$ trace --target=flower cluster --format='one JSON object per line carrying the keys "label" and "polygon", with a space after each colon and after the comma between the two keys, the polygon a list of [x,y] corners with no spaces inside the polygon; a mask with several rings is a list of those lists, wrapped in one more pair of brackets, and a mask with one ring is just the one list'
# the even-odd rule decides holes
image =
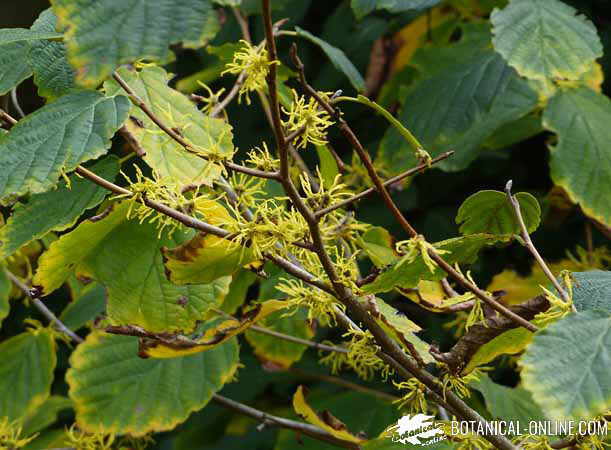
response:
{"label": "flower cluster", "polygon": [[318,189],[314,189],[311,182],[310,177],[302,173],[300,176],[300,183],[305,195],[306,202],[313,211],[321,210],[352,196],[352,193],[348,191],[346,185],[340,182],[342,176],[338,174],[331,183],[327,186],[320,172],[320,170],[317,166]]}
{"label": "flower cluster", "polygon": [[426,413],[428,409],[428,406],[425,393],[426,393],[426,389],[425,385],[415,378],[410,378],[408,381],[394,382],[393,383],[395,387],[400,390],[405,390],[408,392],[393,403],[398,404],[398,408],[401,409],[405,408],[411,413]]}
{"label": "flower cluster", "polygon": [[6,449],[20,448],[26,446],[31,441],[37,437],[37,435],[26,437],[22,437],[22,428],[17,421],[10,422],[7,416],[0,419],[0,448],[8,448]]}
{"label": "flower cluster", "polygon": [[376,372],[380,372],[383,379],[386,379],[393,372],[391,368],[376,355],[380,349],[370,331],[364,331],[351,328],[342,336],[349,339],[347,344],[348,352],[344,353],[334,352],[320,359],[322,364],[331,366],[331,371],[335,374],[345,367],[351,369],[360,377],[366,380],[370,380]]}
{"label": "flower cluster", "polygon": [[303,217],[296,211],[278,204],[275,199],[268,199],[257,203],[252,220],[244,219],[236,207],[232,207],[235,219],[225,224],[225,228],[232,233],[232,240],[235,244],[249,248],[257,259],[261,259],[265,252],[282,244],[283,251],[279,247],[277,251],[287,252],[287,247],[293,243],[303,241],[308,235],[309,229]]}
{"label": "flower cluster", "polygon": [[267,144],[263,141],[263,148],[256,147],[252,150],[248,152],[248,156],[247,163],[257,169],[268,172],[273,172],[278,170],[280,163],[279,159],[274,158],[270,153],[268,149]]}
{"label": "flower cluster", "polygon": [[278,64],[278,61],[270,61],[267,50],[262,46],[254,46],[245,40],[241,40],[242,47],[233,54],[233,61],[226,66],[226,70],[222,72],[222,76],[226,73],[237,74],[242,74],[243,79],[240,88],[238,101],[241,101],[243,94],[246,99],[246,104],[250,104],[249,92],[263,90],[266,86],[266,78],[269,72],[269,66],[273,64]]}
{"label": "flower cluster", "polygon": [[307,316],[308,320],[317,319],[322,326],[336,325],[336,320],[335,316],[337,309],[345,310],[345,306],[337,301],[334,297],[324,292],[306,285],[301,280],[287,279],[282,278],[276,288],[277,290],[287,295],[287,302],[292,306],[291,311],[283,315],[286,316],[294,315],[298,307],[305,307],[308,311]]}
{"label": "flower cluster", "polygon": [[171,235],[181,224],[170,217],[146,206],[146,200],[156,201],[186,214],[191,214],[197,201],[207,196],[201,191],[199,186],[190,186],[186,187],[181,183],[169,177],[161,177],[154,172],[152,179],[145,176],[139,167],[135,165],[136,181],[132,182],[127,175],[121,172],[124,177],[129,183],[130,193],[114,195],[114,199],[125,199],[129,204],[127,215],[128,219],[135,218],[141,223],[147,221],[155,225],[159,231],[159,237],[166,229]]}
{"label": "flower cluster", "polygon": [[470,398],[471,393],[468,387],[469,383],[476,381],[481,377],[486,369],[482,368],[478,368],[464,376],[456,376],[449,371],[444,363],[436,363],[446,370],[443,377],[443,384],[444,396],[445,398],[445,393],[448,388],[462,398]]}
{"label": "flower cluster", "polygon": [[283,108],[284,113],[288,116],[286,121],[282,122],[289,133],[296,132],[300,132],[295,140],[297,148],[305,148],[309,142],[316,145],[324,145],[327,143],[326,134],[326,129],[334,123],[329,115],[324,109],[320,108],[315,98],[307,100],[303,96],[299,96],[296,91],[292,91],[294,99],[288,110]]}
{"label": "flower cluster", "polygon": [[398,268],[405,263],[411,263],[415,261],[418,256],[422,257],[424,263],[432,274],[436,271],[437,266],[429,254],[430,249],[438,255],[450,253],[449,251],[439,249],[427,242],[423,236],[419,235],[411,239],[404,241],[396,242],[396,249],[398,253],[403,255],[397,266]]}

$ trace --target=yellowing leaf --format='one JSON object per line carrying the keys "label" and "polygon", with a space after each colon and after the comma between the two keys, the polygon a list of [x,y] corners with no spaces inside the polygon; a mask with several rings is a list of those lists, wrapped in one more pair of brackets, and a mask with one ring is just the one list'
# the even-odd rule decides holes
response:
{"label": "yellowing leaf", "polygon": [[394,41],[399,44],[399,49],[394,58],[391,67],[391,74],[398,72],[407,65],[418,48],[422,46],[427,40],[428,31],[454,19],[453,15],[448,13],[448,9],[444,10],[440,7],[434,7],[427,14],[423,14],[403,28],[394,36]]}
{"label": "yellowing leaf", "polygon": [[[253,348],[254,353],[257,357],[267,367],[271,369],[286,369],[296,362],[300,360],[307,348],[307,346],[279,339],[265,334],[247,330],[245,334],[246,339]],[[260,322],[259,325],[268,329],[303,339],[309,340],[314,337],[314,332],[311,326],[307,321],[307,313],[303,308],[299,308],[296,313],[287,316],[285,311],[278,311],[271,314]]]}
{"label": "yellowing leaf", "polygon": [[[138,71],[126,68],[118,69],[119,74],[134,91],[147,105],[157,117],[161,118],[165,124],[179,134],[196,149],[203,154],[215,153],[215,157],[230,157],[234,154],[232,127],[224,121],[207,116],[197,109],[194,103],[184,95],[168,86],[171,76],[163,68],[150,66]],[[220,174],[221,168],[218,164],[210,163],[199,156],[190,152],[164,132],[137,106],[133,105],[126,126],[134,135],[146,152],[144,159],[161,177],[167,177],[185,184],[211,184]],[[107,81],[104,86],[107,93],[125,93],[115,81]]]}
{"label": "yellowing leaf", "polygon": [[427,363],[433,362],[433,359],[429,352],[429,344],[419,338],[415,333],[421,331],[420,327],[409,319],[401,312],[379,298],[369,299],[370,312],[375,317],[382,328],[395,339],[396,339],[406,348],[415,349],[424,361]]}
{"label": "yellowing leaf", "polygon": [[210,234],[198,233],[193,239],[175,248],[162,248],[169,279],[177,284],[200,283],[207,283],[224,276],[233,274],[243,266],[256,260],[250,250],[234,244],[225,239]]}
{"label": "yellowing leaf", "polygon": [[207,327],[204,333],[200,338],[192,339],[181,336],[170,336],[160,335],[159,339],[147,337],[141,340],[139,353],[141,357],[164,358],[173,358],[206,351],[216,347],[232,337],[241,333],[260,320],[274,312],[286,308],[287,302],[278,300],[270,300],[256,305],[239,319],[232,318],[219,320],[211,327]]}
{"label": "yellowing leaf", "polygon": [[152,332],[192,331],[197,321],[202,320],[209,309],[220,305],[228,291],[230,277],[221,277],[208,284],[198,284],[186,286],[177,286],[166,279],[161,250],[162,246],[174,246],[184,241],[187,236],[181,231],[159,234],[157,229],[150,223],[139,224],[136,220],[127,220],[128,202],[114,204],[107,215],[94,222],[90,220],[82,223],[74,230],[51,244],[48,251],[41,256],[38,269],[33,282],[43,293],[47,294],[61,285],[75,271],[93,278],[105,286],[108,290],[107,313],[112,323],[136,325]]}
{"label": "yellowing leaf", "polygon": [[49,396],[56,362],[56,348],[52,332],[47,329],[38,329],[19,334],[0,343],[0,391],[0,417],[8,417],[9,421],[20,420],[24,419],[46,401]]}
{"label": "yellowing leaf", "polygon": [[365,442],[366,439],[361,438],[348,431],[346,425],[335,417],[327,410],[320,413],[315,412],[307,403],[305,398],[303,386],[299,386],[293,398],[293,407],[296,413],[306,421],[323,429],[339,439],[359,444]]}

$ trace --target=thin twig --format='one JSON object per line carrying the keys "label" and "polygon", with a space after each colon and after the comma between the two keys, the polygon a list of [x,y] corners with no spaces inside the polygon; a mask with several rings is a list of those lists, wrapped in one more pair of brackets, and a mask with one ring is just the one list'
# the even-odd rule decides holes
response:
{"label": "thin twig", "polygon": [[0,109],[0,119],[1,119],[6,122],[9,127],[11,127],[16,124],[17,124],[17,120],[15,119],[2,109]]}
{"label": "thin twig", "polygon": [[[386,187],[390,186],[406,178],[429,168],[431,164],[434,164],[443,160],[452,155],[455,151],[449,151],[439,155],[431,160],[430,163],[423,163],[387,180],[382,183]],[[361,199],[370,195],[377,190],[374,188],[369,188],[349,198],[318,211],[316,211],[316,216],[321,217],[336,209],[342,208]]]}
{"label": "thin twig", "polygon": [[49,310],[45,304],[39,299],[37,290],[29,287],[20,280],[20,279],[7,269],[4,270],[7,276],[19,289],[23,291],[37,309],[61,332],[77,343],[82,343],[83,339],[72,331],[56,317],[53,312]]}
{"label": "thin twig", "polygon": [[374,396],[383,400],[392,402],[400,399],[400,398],[391,394],[354,383],[343,379],[344,378],[321,374],[308,372],[294,367],[287,369],[294,374],[301,377],[314,379],[344,387],[348,389]]}
{"label": "thin twig", "polygon": [[16,87],[11,90],[10,95],[13,106],[18,113],[20,118],[24,118],[26,115],[21,107],[21,106],[18,100],[17,93],[17,87]]}
{"label": "thin twig", "polygon": [[339,439],[335,437],[326,431],[316,426],[301,422],[295,421],[272,415],[248,406],[217,394],[213,394],[213,400],[220,405],[233,410],[239,413],[253,418],[261,422],[267,426],[277,426],[293,430],[316,439],[331,443],[343,448],[356,449],[360,448],[357,444]]}
{"label": "thin twig", "polygon": [[[332,352],[348,353],[348,349],[344,347],[332,346],[300,338],[295,336],[289,335],[256,325],[250,325],[249,330],[275,337],[287,341],[303,345],[320,350]],[[227,318],[239,321],[237,318],[217,308],[213,308],[213,311]]]}
{"label": "thin twig", "polygon": [[506,185],[505,190],[510,204],[513,208],[517,220],[520,227],[521,232],[520,234],[525,246],[535,259],[537,263],[543,271],[546,276],[551,282],[561,297],[566,302],[570,302],[570,297],[560,284],[547,265],[534,245],[530,237],[523,218],[519,202],[515,196],[511,194],[512,180],[509,180]]}

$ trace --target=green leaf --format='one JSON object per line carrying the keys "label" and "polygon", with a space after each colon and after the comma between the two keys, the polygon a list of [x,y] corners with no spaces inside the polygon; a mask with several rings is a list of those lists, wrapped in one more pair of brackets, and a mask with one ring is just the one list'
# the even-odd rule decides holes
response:
{"label": "green leaf", "polygon": [[368,229],[361,237],[359,244],[376,267],[380,268],[391,264],[399,259],[399,257],[394,248],[394,239],[385,228],[376,226]]}
{"label": "green leaf", "polygon": [[[405,96],[399,118],[400,122],[409,129],[432,156],[436,156],[452,148],[457,153],[437,165],[445,170],[452,171],[464,169],[477,157],[483,144],[497,129],[526,115],[537,106],[538,97],[527,81],[519,77],[514,69],[510,68],[500,55],[490,50],[472,52],[471,56],[415,83]],[[414,154],[408,144],[395,129],[390,128],[381,142],[380,155],[394,171],[398,172],[412,167],[416,162]]]}
{"label": "green leaf", "polygon": [[417,11],[429,8],[441,2],[441,0],[377,0],[377,9],[385,9],[389,11],[394,13],[398,13],[408,11]]}
{"label": "green leaf", "polygon": [[430,345],[415,334],[422,330],[419,326],[413,322],[404,314],[379,298],[375,298],[372,314],[380,326],[391,336],[402,344],[406,348],[413,346],[420,355],[425,363],[432,363],[434,360],[429,351]]}
{"label": "green leaf", "polygon": [[300,37],[302,37],[310,41],[320,47],[323,52],[325,53],[332,63],[339,71],[345,74],[354,88],[359,92],[363,92],[365,89],[365,83],[363,78],[359,72],[349,59],[346,56],[343,51],[331,45],[310,33],[309,32],[298,27],[294,27]]}
{"label": "green leaf", "polygon": [[142,59],[166,62],[170,59],[169,45],[180,42],[187,48],[197,48],[204,45],[215,36],[220,27],[219,20],[209,0],[157,0],[153,2],[145,0],[108,0],[101,2],[94,0],[52,0],[52,7],[58,18],[61,28],[66,30],[65,41],[68,51],[68,58],[73,67],[78,68],[76,79],[78,84],[92,88],[104,81],[119,65]]}
{"label": "green leaf", "polygon": [[[387,292],[397,287],[408,289],[416,287],[420,280],[438,281],[444,277],[445,273],[439,267],[433,272],[427,267],[422,257],[417,257],[412,263],[406,262],[401,258],[389,266],[372,282],[363,286],[363,291],[368,294]],[[474,234],[442,241],[435,243],[433,247],[450,252],[440,255],[448,264],[461,263],[469,264],[475,262],[479,251],[486,245],[492,245],[507,240],[500,236],[485,234]]]}
{"label": "green leaf", "polygon": [[611,100],[604,95],[583,87],[572,89],[561,89],[549,102],[544,112],[543,123],[545,128],[558,134],[558,143],[550,148],[551,155],[550,164],[552,180],[566,190],[571,200],[579,204],[585,213],[606,224],[611,226],[611,204],[607,195],[611,190],[611,129],[609,125],[611,118]]}
{"label": "green leaf", "polygon": [[319,160],[319,167],[322,178],[326,186],[332,185],[335,178],[340,172],[338,167],[337,162],[330,149],[326,146],[316,146],[316,149]]}
{"label": "green leaf", "polygon": [[597,310],[602,310],[611,311],[611,271],[593,270],[586,272],[574,272],[571,274],[574,280],[573,287],[573,304],[578,311]]}
{"label": "green leaf", "polygon": [[[38,94],[50,100],[52,100],[65,94],[75,86],[75,71],[69,64],[66,56],[67,52],[64,42],[42,40],[31,42],[28,57],[28,61],[34,75],[34,82],[38,88]],[[43,31],[55,31],[57,24],[57,18],[50,8],[41,13],[39,17],[32,26],[32,30]]]}
{"label": "green leaf", "polygon": [[520,387],[511,388],[494,383],[487,375],[469,385],[482,393],[488,409],[494,418],[507,421],[519,421],[525,424],[531,421],[543,421],[547,419],[542,409],[538,407],[532,398],[530,392]]}
{"label": "green leaf", "polygon": [[88,285],[80,295],[67,305],[60,315],[60,320],[71,330],[76,331],[91,321],[104,312],[106,308],[107,298],[106,290],[103,285],[94,282]]}
{"label": "green leaf", "polygon": [[235,338],[212,350],[181,358],[167,359],[143,359],[138,356],[138,339],[132,337],[108,335],[101,332],[92,332],[84,343],[79,345],[70,358],[71,367],[65,375],[69,385],[69,394],[74,403],[77,423],[82,429],[91,432],[130,434],[134,436],[142,436],[152,431],[170,430],[187,418],[191,412],[202,409],[223,385],[232,378],[238,367],[238,347]]}
{"label": "green leaf", "polygon": [[197,321],[203,320],[206,312],[212,307],[219,307],[227,293],[230,281],[230,277],[222,277],[209,284],[177,286],[166,279],[160,247],[178,245],[187,237],[177,231],[171,236],[166,233],[159,234],[158,230],[149,223],[139,224],[138,220],[127,220],[126,215],[128,204],[124,203],[115,206],[107,216],[95,222],[83,222],[74,230],[53,243],[39,260],[39,267],[33,281],[46,294],[61,285],[72,271],[89,276],[103,284],[108,290],[107,314],[112,323],[136,325],[152,332],[192,331]]}
{"label": "green leaf", "polygon": [[367,15],[376,9],[376,3],[378,3],[378,0],[351,0],[350,4],[353,11],[357,19],[360,20]]}
{"label": "green leaf", "polygon": [[44,403],[33,411],[26,419],[23,426],[23,434],[27,436],[40,431],[46,428],[57,420],[57,414],[61,411],[72,407],[72,402],[68,398],[60,396],[50,396]]}
{"label": "green leaf", "polygon": [[[22,247],[35,239],[39,239],[50,231],[62,231],[73,226],[83,212],[100,204],[106,195],[108,191],[86,179],[73,175],[70,179],[70,188],[64,183],[56,190],[34,195],[24,204],[17,203],[6,223],[0,230],[0,258],[8,257]],[[90,169],[102,178],[113,181],[119,170],[118,158],[111,156],[97,162]]]}
{"label": "green leaf", "polygon": [[434,6],[442,0],[351,0],[351,6],[357,19],[359,20],[376,9],[380,10],[385,9],[393,13],[399,13],[409,11],[419,11]]}
{"label": "green leaf", "polygon": [[[119,74],[136,93],[167,126],[179,131],[187,141],[204,151],[213,148],[229,158],[235,150],[232,143],[232,127],[222,120],[206,116],[184,95],[168,86],[170,75],[161,67],[147,67],[138,72],[127,68],[118,69]],[[197,155],[190,153],[165,133],[138,107],[134,105],[130,112],[130,119],[125,126],[135,135],[146,152],[144,159],[161,177],[167,177],[185,184],[193,183],[210,185],[220,175],[221,169],[219,165],[210,163]],[[113,80],[104,84],[108,96],[124,92]]]}
{"label": "green leaf", "polygon": [[5,135],[0,135],[0,199],[4,201],[8,199],[28,192],[39,193],[48,190],[55,185],[62,172],[72,171],[80,164],[103,155],[111,145],[110,139],[128,116],[129,100],[123,96],[108,98],[96,92],[90,91],[82,91],[63,96],[56,101],[41,108],[20,121]]}
{"label": "green leaf", "polygon": [[[277,369],[279,368],[286,369],[296,362],[299,361],[308,347],[304,345],[291,342],[261,333],[249,330],[246,330],[245,335],[246,339],[253,348],[255,354],[260,361],[266,366]],[[259,322],[259,326],[278,332],[303,339],[310,340],[314,337],[314,332],[307,320],[307,311],[300,307],[294,314],[288,315],[286,311],[277,311]]]}
{"label": "green leaf", "polygon": [[609,367],[611,363],[611,313],[600,311],[586,311],[581,313],[574,313],[554,323],[536,334],[531,345],[527,348],[520,362],[524,387],[530,391],[535,401],[551,420],[587,419],[598,415],[606,411],[611,403],[611,377],[609,377]]}
{"label": "green leaf", "polygon": [[[507,235],[520,234],[521,230],[517,220],[515,212],[504,192],[491,190],[483,190],[472,195],[465,200],[460,207],[455,222],[460,225],[460,232],[465,235],[480,233],[486,233],[498,235]],[[519,203],[522,216],[528,232],[531,233],[537,229],[540,223],[541,211],[538,201],[530,193],[520,192],[514,195]]]}
{"label": "green leaf", "polygon": [[63,34],[55,31],[27,29],[19,28],[4,28],[0,30],[0,45],[2,45],[17,42],[25,42],[43,39],[59,39],[63,37]]}
{"label": "green leaf", "polygon": [[56,364],[55,344],[53,336],[49,330],[41,329],[25,332],[3,341],[0,345],[0,392],[0,417],[8,417],[9,421],[24,419],[46,401],[49,396],[54,371]]}
{"label": "green leaf", "polygon": [[0,95],[4,95],[24,80],[31,76],[32,72],[25,56],[29,47],[27,42],[14,42],[0,45]]}
{"label": "green leaf", "polygon": [[234,314],[243,304],[246,299],[247,292],[250,286],[254,283],[257,278],[256,274],[252,270],[242,269],[233,275],[231,283],[229,287],[229,291],[224,300],[220,308],[223,311],[229,314]]}
{"label": "green leaf", "polygon": [[10,311],[10,295],[12,287],[12,283],[8,278],[5,271],[3,266],[0,266],[0,328],[2,323],[3,319],[7,317]]}
{"label": "green leaf", "polygon": [[507,7],[502,10],[495,9],[491,16],[494,36],[493,43],[496,50],[523,76],[534,79],[566,79],[575,80],[590,67],[593,61],[603,55],[603,48],[594,26],[589,20],[582,16],[572,7],[558,0],[512,0]]}

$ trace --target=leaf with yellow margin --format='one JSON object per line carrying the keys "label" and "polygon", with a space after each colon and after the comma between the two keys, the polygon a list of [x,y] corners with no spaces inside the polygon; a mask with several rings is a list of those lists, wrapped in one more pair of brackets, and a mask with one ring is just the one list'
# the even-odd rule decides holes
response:
{"label": "leaf with yellow margin", "polygon": [[39,328],[19,334],[2,342],[0,346],[0,388],[0,417],[7,417],[9,421],[20,420],[24,419],[38,408],[49,398],[53,375],[57,360],[53,333],[50,329]]}
{"label": "leaf with yellow margin", "polygon": [[[232,127],[224,121],[206,115],[196,108],[195,104],[184,95],[168,86],[171,75],[161,68],[152,66],[138,70],[123,68],[118,70],[119,74],[152,111],[158,117],[170,128],[180,135],[196,149],[203,154],[215,153],[217,158],[221,156],[231,158],[234,152]],[[210,185],[221,174],[221,166],[207,161],[195,154],[190,152],[164,132],[136,105],[132,105],[129,119],[125,125],[137,139],[147,154],[142,158],[162,177],[168,177],[184,184],[202,184]],[[104,85],[106,93],[126,93],[115,81],[109,80]]]}
{"label": "leaf with yellow margin", "polygon": [[166,62],[171,58],[170,45],[181,42],[185,48],[200,48],[215,36],[220,27],[220,21],[210,0],[185,1],[161,0],[150,1],[144,0],[127,1],[121,0],[52,0],[52,7],[58,18],[60,27],[65,30],[64,40],[66,44],[70,63],[77,68],[77,81],[79,85],[90,88],[94,88],[111,74],[116,67],[142,59]]}
{"label": "leaf with yellow margin", "polygon": [[160,235],[154,225],[127,219],[128,202],[112,205],[107,215],[100,215],[95,221],[89,220],[82,223],[74,230],[51,244],[48,250],[39,258],[39,266],[34,279],[34,285],[45,295],[57,288],[74,272],[94,279],[106,287],[108,292],[107,315],[113,324],[129,324],[142,327],[152,332],[191,332],[209,309],[220,305],[228,291],[230,277],[221,277],[210,283],[185,286],[177,286],[166,279],[161,250],[162,246],[174,246],[183,242],[191,234],[178,230],[172,234],[165,232]]}
{"label": "leaf with yellow margin", "polygon": [[234,244],[227,240],[210,234],[198,233],[194,238],[175,248],[162,247],[165,265],[169,279],[176,284],[207,283],[224,276],[230,275],[236,272],[242,267],[256,260],[250,250]]}
{"label": "leaf with yellow margin", "polygon": [[239,350],[236,340],[231,340],[209,351],[179,358],[167,359],[143,359],[138,356],[138,339],[130,336],[117,336],[94,330],[76,349],[69,360],[71,366],[66,375],[69,388],[69,395],[73,402],[76,413],[76,422],[80,429],[93,433],[105,433],[130,434],[137,437],[153,432],[170,430],[186,420],[191,413],[204,407],[216,392],[234,376],[239,364]]}
{"label": "leaf with yellow margin", "polygon": [[307,403],[305,398],[303,386],[299,386],[293,398],[293,407],[296,413],[307,422],[317,426],[328,432],[335,437],[347,441],[359,444],[367,441],[355,435],[348,430],[345,424],[335,417],[327,410],[318,413],[311,408]]}
{"label": "leaf with yellow margin", "polygon": [[279,300],[271,300],[258,304],[247,312],[240,318],[218,318],[212,326],[207,325],[201,337],[194,339],[179,335],[168,336],[163,334],[159,336],[146,336],[140,339],[139,355],[143,357],[162,358],[173,358],[202,352],[215,348],[229,339],[245,331],[254,324],[274,312],[283,309],[287,306],[287,302]]}
{"label": "leaf with yellow margin", "polygon": [[415,333],[422,331],[421,327],[412,321],[404,314],[379,298],[368,298],[369,310],[383,329],[397,340],[406,348],[415,349],[425,362],[429,363],[434,361],[429,351],[430,345],[418,337]]}

